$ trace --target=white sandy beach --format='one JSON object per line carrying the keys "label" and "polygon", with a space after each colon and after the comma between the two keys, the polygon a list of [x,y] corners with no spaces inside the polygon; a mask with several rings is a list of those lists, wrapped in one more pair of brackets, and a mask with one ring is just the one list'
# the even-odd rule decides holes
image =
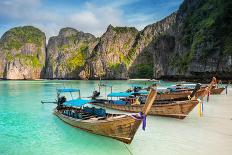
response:
{"label": "white sandy beach", "polygon": [[147,123],[147,128],[145,132],[140,129],[135,138],[132,144],[128,146],[133,154],[138,155],[154,154],[165,155],[231,155],[232,153],[232,89],[230,88],[227,95],[225,95],[225,91],[220,95],[211,95],[209,102],[204,101],[204,117],[199,117],[198,111],[198,107],[195,108],[186,119],[182,120],[160,117],[154,117],[150,116]]}

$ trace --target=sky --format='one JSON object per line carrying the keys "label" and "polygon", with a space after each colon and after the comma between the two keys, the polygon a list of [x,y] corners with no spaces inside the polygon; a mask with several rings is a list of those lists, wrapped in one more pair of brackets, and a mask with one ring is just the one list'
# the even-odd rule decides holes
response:
{"label": "sky", "polygon": [[66,27],[71,27],[81,31],[91,33],[97,37],[100,37],[106,30],[108,25],[110,24],[114,26],[130,26],[135,27],[139,30],[142,30],[146,25],[151,24],[162,19],[178,9],[183,0],[0,0],[0,37],[8,30],[14,27],[27,25],[31,25],[36,27],[42,30],[46,34],[47,38],[58,35],[59,29]]}

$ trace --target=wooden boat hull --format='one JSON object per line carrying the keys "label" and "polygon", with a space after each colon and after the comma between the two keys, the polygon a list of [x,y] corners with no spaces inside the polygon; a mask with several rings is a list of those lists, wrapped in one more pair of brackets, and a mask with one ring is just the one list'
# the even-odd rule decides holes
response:
{"label": "wooden boat hull", "polygon": [[68,124],[86,131],[96,134],[113,138],[128,144],[131,143],[132,139],[133,139],[134,135],[138,128],[141,123],[141,120],[139,120],[135,119],[130,116],[126,115],[118,116],[118,117],[105,120],[95,120],[97,121],[89,120],[81,120],[75,119],[71,117],[64,115],[59,111],[56,109],[55,108],[54,113],[55,115]]}
{"label": "wooden boat hull", "polygon": [[[156,99],[156,101],[169,100],[184,100],[188,99],[188,96],[192,94],[192,90],[186,90],[188,91],[178,92],[174,92],[161,94],[157,94],[155,101]],[[195,96],[206,96],[204,95],[206,91],[205,89],[201,89],[197,91]]]}
{"label": "wooden boat hull", "polygon": [[[187,100],[183,101],[175,101],[174,103],[166,104],[153,104],[148,114],[151,115],[156,115],[160,116],[171,117],[180,119],[184,119],[192,110],[198,103],[198,101],[196,100]],[[140,112],[143,107],[143,105],[119,105],[107,103],[106,104],[94,102],[92,102],[92,104],[103,107],[112,109],[117,110],[135,113]]]}
{"label": "wooden boat hull", "polygon": [[183,99],[187,99],[189,94],[190,96],[192,92],[193,91],[185,91],[183,92],[174,92],[170,93],[158,94],[157,95],[155,100],[159,101],[160,100],[172,100]]}
{"label": "wooden boat hull", "polygon": [[210,90],[210,94],[220,94],[226,89],[224,88],[214,88]]}

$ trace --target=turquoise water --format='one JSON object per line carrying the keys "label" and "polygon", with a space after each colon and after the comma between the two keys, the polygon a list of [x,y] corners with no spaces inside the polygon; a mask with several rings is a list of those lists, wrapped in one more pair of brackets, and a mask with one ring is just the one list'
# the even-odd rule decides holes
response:
{"label": "turquoise water", "polygon": [[[70,126],[66,124],[51,113],[55,105],[53,104],[41,104],[40,100],[53,100],[56,96],[55,89],[63,86],[64,83],[66,87],[80,88],[82,91],[82,96],[89,96],[94,89],[97,88],[98,81],[0,81],[0,155],[19,155],[36,154],[40,155],[55,154],[64,154],[93,155],[97,154],[102,155],[127,155],[132,153],[141,155],[150,154],[215,154],[230,154],[232,151],[232,111],[231,94],[218,96],[212,96],[209,103],[205,105],[204,117],[200,118],[197,114],[197,109],[196,107],[189,117],[184,120],[180,120],[160,117],[148,117],[148,125],[145,132],[139,129],[131,145],[126,145],[113,139],[92,134]],[[114,84],[114,91],[128,89],[128,81],[107,81]],[[103,94],[108,91],[103,89]]]}
{"label": "turquoise water", "polygon": [[[63,87],[63,83],[67,87],[79,88],[82,90],[81,95],[84,96],[90,96],[91,92],[97,87],[98,81],[0,81],[0,154],[49,154],[53,153],[64,154],[113,154],[117,151],[117,154],[128,154],[128,150],[126,149],[125,145],[118,141],[88,133],[65,124],[52,114],[52,111],[55,106],[54,104],[40,104],[41,99],[52,100],[56,97],[55,88]],[[117,81],[109,81],[115,84],[115,89],[128,88],[127,82]],[[110,90],[103,89],[103,95]]]}

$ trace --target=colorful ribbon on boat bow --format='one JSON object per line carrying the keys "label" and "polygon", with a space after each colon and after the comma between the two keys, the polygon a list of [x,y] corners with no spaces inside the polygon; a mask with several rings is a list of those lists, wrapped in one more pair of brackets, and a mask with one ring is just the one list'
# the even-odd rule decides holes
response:
{"label": "colorful ribbon on boat bow", "polygon": [[142,120],[142,128],[145,132],[146,124],[146,115],[142,114],[142,112],[139,112],[138,115],[132,115],[134,114],[130,115],[135,119],[140,120]]}
{"label": "colorful ribbon on boat bow", "polygon": [[199,103],[199,105],[198,112],[200,117],[204,116],[203,115],[204,108],[203,103],[203,98],[201,97],[197,99]]}

